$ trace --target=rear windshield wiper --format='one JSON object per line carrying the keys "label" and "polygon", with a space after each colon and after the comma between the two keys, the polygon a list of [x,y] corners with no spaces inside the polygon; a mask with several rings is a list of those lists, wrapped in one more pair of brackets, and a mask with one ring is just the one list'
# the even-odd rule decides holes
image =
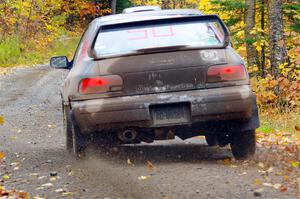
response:
{"label": "rear windshield wiper", "polygon": [[176,45],[174,46],[166,46],[158,47],[144,48],[136,50],[136,52],[146,53],[155,52],[170,51],[178,50],[183,49],[189,47],[189,45]]}

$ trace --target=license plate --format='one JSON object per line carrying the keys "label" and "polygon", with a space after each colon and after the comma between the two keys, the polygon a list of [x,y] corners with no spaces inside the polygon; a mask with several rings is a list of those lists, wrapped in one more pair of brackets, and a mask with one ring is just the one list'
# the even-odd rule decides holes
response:
{"label": "license plate", "polygon": [[155,106],[150,109],[154,125],[156,126],[160,125],[164,125],[175,124],[173,125],[180,124],[189,123],[190,121],[190,110],[188,105],[186,104],[179,104],[174,105],[165,105]]}

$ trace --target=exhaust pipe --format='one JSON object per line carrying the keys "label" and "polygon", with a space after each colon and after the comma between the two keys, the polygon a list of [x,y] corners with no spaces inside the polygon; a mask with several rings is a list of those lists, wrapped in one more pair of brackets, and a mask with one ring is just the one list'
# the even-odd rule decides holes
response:
{"label": "exhaust pipe", "polygon": [[131,129],[126,129],[128,130],[120,131],[119,131],[117,135],[119,139],[125,143],[133,143],[135,140],[137,136],[137,132],[135,130]]}

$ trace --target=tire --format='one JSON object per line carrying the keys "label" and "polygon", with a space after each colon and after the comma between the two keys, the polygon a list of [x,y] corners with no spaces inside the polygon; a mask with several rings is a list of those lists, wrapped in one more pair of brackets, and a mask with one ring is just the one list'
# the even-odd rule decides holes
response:
{"label": "tire", "polygon": [[230,137],[226,134],[221,134],[223,135],[219,135],[217,138],[217,142],[220,148],[221,147],[226,147],[230,142]]}
{"label": "tire", "polygon": [[235,159],[240,160],[244,160],[254,155],[255,153],[256,145],[256,141],[255,130],[251,130],[251,131],[240,132],[232,133],[231,142],[231,147],[232,153]]}
{"label": "tire", "polygon": [[68,152],[72,152],[73,146],[72,128],[72,123],[71,118],[69,112],[69,108],[63,106],[63,131],[66,137],[66,149]]}
{"label": "tire", "polygon": [[87,144],[87,137],[81,133],[80,129],[77,123],[71,115],[72,121],[72,149],[73,155],[77,158],[79,158],[85,156],[85,151]]}
{"label": "tire", "polygon": [[217,137],[213,135],[205,135],[206,143],[207,141],[208,146],[216,146],[218,144],[217,139]]}

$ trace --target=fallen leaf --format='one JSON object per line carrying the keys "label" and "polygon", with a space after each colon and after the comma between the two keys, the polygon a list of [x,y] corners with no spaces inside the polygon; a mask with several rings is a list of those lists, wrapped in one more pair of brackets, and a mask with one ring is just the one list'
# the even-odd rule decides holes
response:
{"label": "fallen leaf", "polygon": [[58,176],[54,176],[56,177],[50,177],[50,182],[52,182],[60,179],[60,177]]}
{"label": "fallen leaf", "polygon": [[271,167],[266,171],[269,173],[273,172],[275,170],[273,169],[275,168]]}
{"label": "fallen leaf", "polygon": [[222,163],[225,165],[231,165],[231,159],[229,158],[222,160]]}
{"label": "fallen leaf", "polygon": [[14,167],[13,169],[14,171],[19,170],[19,167]]}
{"label": "fallen leaf", "polygon": [[18,162],[12,162],[12,163],[8,165],[12,166],[16,167],[14,166],[19,166],[21,164]]}
{"label": "fallen leaf", "polygon": [[269,183],[262,183],[263,186],[269,187],[273,187],[273,184]]}
{"label": "fallen leaf", "polygon": [[29,176],[38,176],[40,174],[38,173],[30,173]]}
{"label": "fallen leaf", "polygon": [[41,185],[41,187],[52,187],[54,185],[51,183],[48,183]]}
{"label": "fallen leaf", "polygon": [[266,166],[261,162],[259,162],[258,165],[259,167],[264,168]]}
{"label": "fallen leaf", "polygon": [[281,185],[280,192],[284,192],[287,191],[287,188],[282,186]]}
{"label": "fallen leaf", "polygon": [[276,175],[279,176],[283,176],[283,173],[281,172],[276,172]]}
{"label": "fallen leaf", "polygon": [[74,173],[75,172],[71,171],[67,174],[70,176],[74,175]]}
{"label": "fallen leaf", "polygon": [[151,176],[147,175],[149,176],[141,176],[137,178],[140,180],[147,180],[151,178]]}
{"label": "fallen leaf", "polygon": [[146,163],[147,161],[147,167],[149,172],[154,172],[156,168],[151,162],[147,160]]}
{"label": "fallen leaf", "polygon": [[282,185],[278,183],[276,184],[275,184],[272,186],[276,189],[279,189]]}
{"label": "fallen leaf", "polygon": [[75,194],[72,192],[66,192],[62,193],[62,196],[73,196]]}
{"label": "fallen leaf", "polygon": [[4,117],[2,116],[0,116],[0,125],[3,125],[4,123]]}
{"label": "fallen leaf", "polygon": [[246,173],[248,172],[245,172],[238,174],[240,176],[248,174]]}
{"label": "fallen leaf", "polygon": [[4,180],[9,180],[10,178],[10,176],[8,175],[3,175],[2,178]]}
{"label": "fallen leaf", "polygon": [[65,192],[65,190],[61,188],[60,189],[56,189],[55,191],[56,193],[60,193]]}
{"label": "fallen leaf", "polygon": [[261,180],[259,179],[255,179],[254,184],[257,185],[257,186],[262,184]]}
{"label": "fallen leaf", "polygon": [[18,198],[23,199],[29,199],[30,197],[29,193],[28,192],[20,191],[17,193],[18,197]]}
{"label": "fallen leaf", "polygon": [[6,157],[6,154],[5,153],[0,151],[0,160]]}
{"label": "fallen leaf", "polygon": [[41,180],[45,178],[47,178],[47,176],[41,176],[37,178],[40,180]]}
{"label": "fallen leaf", "polygon": [[295,161],[291,161],[291,166],[295,168],[298,168],[300,166],[300,162]]}
{"label": "fallen leaf", "polygon": [[18,138],[16,136],[12,136],[9,138],[13,141],[14,141]]}
{"label": "fallen leaf", "polygon": [[127,159],[127,164],[133,166],[134,166],[134,165],[130,159]]}

